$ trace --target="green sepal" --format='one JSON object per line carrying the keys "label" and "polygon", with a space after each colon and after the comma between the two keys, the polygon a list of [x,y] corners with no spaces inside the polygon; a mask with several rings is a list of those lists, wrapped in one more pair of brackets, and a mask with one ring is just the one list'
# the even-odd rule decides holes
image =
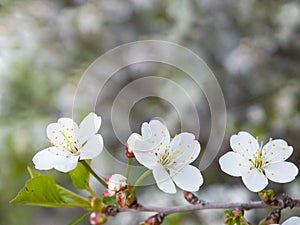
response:
{"label": "green sepal", "polygon": [[85,213],[85,214],[75,218],[75,219],[71,221],[68,225],[77,225],[78,224],[85,219],[92,213],[90,212],[89,212]]}
{"label": "green sepal", "polygon": [[112,197],[106,196],[102,199],[103,204],[108,205],[118,205],[118,203],[115,196],[110,196]]}

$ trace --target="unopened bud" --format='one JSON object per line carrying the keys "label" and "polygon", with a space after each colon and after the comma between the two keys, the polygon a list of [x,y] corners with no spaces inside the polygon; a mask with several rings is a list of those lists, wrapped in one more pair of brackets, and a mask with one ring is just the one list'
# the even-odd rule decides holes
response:
{"label": "unopened bud", "polygon": [[103,214],[98,212],[94,212],[90,215],[89,220],[91,225],[100,225],[106,223],[107,219],[107,217]]}
{"label": "unopened bud", "polygon": [[135,158],[135,156],[133,152],[129,147],[127,143],[126,145],[126,156],[129,158]]}
{"label": "unopened bud", "polygon": [[109,180],[111,177],[112,176],[106,176],[105,179],[105,183],[108,184]]}
{"label": "unopened bud", "polygon": [[107,216],[116,216],[119,212],[119,211],[118,207],[114,206],[104,206],[102,209],[102,213],[106,215]]}
{"label": "unopened bud", "polygon": [[281,196],[283,201],[284,207],[290,207],[291,209],[295,206],[297,201],[296,201],[287,195],[288,194],[283,193]]}
{"label": "unopened bud", "polygon": [[258,193],[261,200],[267,204],[269,205],[273,203],[275,199],[275,194],[273,190],[269,189],[270,190],[263,190]]}
{"label": "unopened bud", "polygon": [[204,204],[204,203],[203,201],[198,199],[198,197],[194,195],[194,194],[190,192],[184,191],[184,197],[189,203],[194,204],[200,204],[200,203]]}
{"label": "unopened bud", "polygon": [[144,221],[138,224],[141,225],[160,225],[163,221],[163,220],[166,215],[163,213],[159,213],[154,215],[150,217],[149,217]]}
{"label": "unopened bud", "polygon": [[243,211],[237,209],[233,209],[235,210],[232,210],[233,216],[233,218],[235,218],[243,216],[244,212],[243,214]]}
{"label": "unopened bud", "polygon": [[121,207],[124,207],[126,203],[126,193],[122,191],[123,192],[120,192],[116,193],[115,198],[116,196],[116,199]]}
{"label": "unopened bud", "polygon": [[279,223],[281,216],[281,210],[279,209],[277,209],[275,210],[268,215],[265,219],[260,222],[259,225],[264,225],[279,224]]}

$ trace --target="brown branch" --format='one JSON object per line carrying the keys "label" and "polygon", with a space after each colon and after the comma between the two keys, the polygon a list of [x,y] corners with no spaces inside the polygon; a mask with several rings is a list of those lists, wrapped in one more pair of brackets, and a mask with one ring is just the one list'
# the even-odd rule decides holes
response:
{"label": "brown branch", "polygon": [[[250,201],[252,202],[244,203],[222,203],[214,202],[216,203],[204,202],[198,204],[183,206],[161,207],[144,206],[140,206],[136,208],[131,208],[125,207],[123,208],[115,206],[118,210],[118,212],[158,212],[166,214],[170,214],[180,212],[187,212],[199,210],[212,209],[231,209],[236,208],[246,210],[262,208],[273,208],[275,209],[288,207],[281,204],[277,205],[268,205],[265,203],[261,201]],[[300,200],[294,200],[295,205],[293,206],[296,207],[300,207]]]}

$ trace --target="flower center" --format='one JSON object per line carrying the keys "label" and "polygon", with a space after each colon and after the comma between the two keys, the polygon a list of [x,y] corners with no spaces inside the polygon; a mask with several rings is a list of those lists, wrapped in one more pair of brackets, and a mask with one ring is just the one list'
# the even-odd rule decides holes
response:
{"label": "flower center", "polygon": [[65,150],[75,156],[79,155],[79,152],[80,146],[79,146],[77,141],[73,139],[73,136],[71,135],[68,136],[64,133],[66,132],[61,131],[60,132],[62,135],[64,139],[64,142],[63,142],[59,145],[64,148],[62,149]]}
{"label": "flower center", "polygon": [[156,155],[158,159],[157,163],[168,169],[173,165],[177,163],[176,162],[175,160],[177,159],[176,156],[179,152],[175,151],[169,151],[169,149],[165,149],[164,153],[155,153],[155,155]]}
{"label": "flower center", "polygon": [[253,155],[254,161],[253,159],[249,159],[249,160],[252,164],[252,168],[255,168],[261,171],[264,171],[264,168],[267,162],[264,160],[265,156],[263,156],[261,149],[258,149]]}

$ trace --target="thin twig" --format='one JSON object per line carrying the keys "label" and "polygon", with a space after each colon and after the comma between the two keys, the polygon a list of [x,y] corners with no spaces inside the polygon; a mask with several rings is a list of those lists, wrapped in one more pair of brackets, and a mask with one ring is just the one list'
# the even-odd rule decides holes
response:
{"label": "thin twig", "polygon": [[90,166],[85,160],[81,160],[83,161],[79,161],[85,166],[85,168],[98,180],[106,189],[108,185],[106,184],[104,180],[99,177]]}
{"label": "thin twig", "polygon": [[[237,208],[246,210],[262,208],[283,208],[280,206],[272,205],[268,205],[261,201],[250,201],[252,202],[244,203],[221,203],[217,202],[213,203],[208,202],[192,205],[183,206],[163,207],[141,206],[137,208],[128,208],[126,207],[122,208],[118,208],[119,212],[159,212],[167,214],[170,214],[180,212],[186,212],[199,210],[212,209],[224,209]],[[300,200],[293,200],[298,203],[294,206],[296,207],[300,207],[300,202],[297,202]]]}

